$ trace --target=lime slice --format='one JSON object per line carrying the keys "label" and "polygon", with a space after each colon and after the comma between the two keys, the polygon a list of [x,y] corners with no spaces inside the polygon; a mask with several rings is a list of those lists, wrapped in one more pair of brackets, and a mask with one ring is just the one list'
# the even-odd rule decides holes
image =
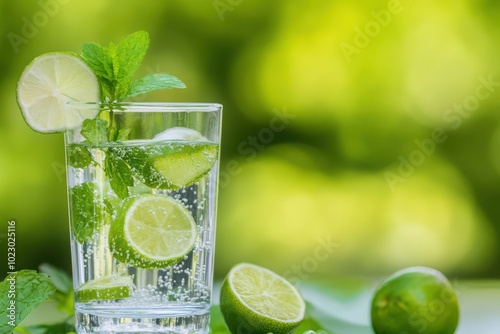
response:
{"label": "lime slice", "polygon": [[157,141],[142,143],[132,143],[115,147],[108,148],[108,154],[118,156],[126,162],[130,167],[136,178],[146,185],[152,188],[169,189],[177,189],[181,187],[189,186],[197,181],[211,170],[218,158],[218,145],[210,142],[202,141],[191,141],[170,140],[166,141]]}
{"label": "lime slice", "polygon": [[297,289],[290,283],[280,276],[269,270],[255,265],[243,263],[233,267],[224,281],[221,288],[220,303],[221,310],[228,327],[232,334],[243,333],[266,334],[271,332],[275,334],[288,333],[295,329],[304,318],[305,308],[305,303]]}
{"label": "lime slice", "polygon": [[76,292],[76,302],[86,302],[98,300],[114,300],[127,298],[131,296],[132,292],[132,285],[133,283],[131,277],[127,276],[118,276],[110,275],[83,283]]}
{"label": "lime slice", "polygon": [[36,58],[26,67],[21,76],[17,88],[17,100],[25,120],[33,130],[44,133],[58,132],[79,127],[86,118],[94,118],[98,112],[97,108],[79,108],[68,105],[68,102],[98,102],[99,94],[98,82],[94,73],[77,55],[69,53],[47,53]]}
{"label": "lime slice", "polygon": [[212,143],[206,142],[194,142],[172,141],[161,147],[160,156],[155,158],[153,164],[155,170],[159,172],[165,180],[176,188],[187,186],[195,182],[210,171],[218,157],[218,146]]}
{"label": "lime slice", "polygon": [[195,222],[189,211],[178,201],[171,197],[164,195],[145,194],[127,199],[121,208],[117,218],[111,225],[109,236],[109,247],[114,257],[119,261],[139,268],[154,269],[165,268],[178,262],[186,256],[194,247],[197,235]]}

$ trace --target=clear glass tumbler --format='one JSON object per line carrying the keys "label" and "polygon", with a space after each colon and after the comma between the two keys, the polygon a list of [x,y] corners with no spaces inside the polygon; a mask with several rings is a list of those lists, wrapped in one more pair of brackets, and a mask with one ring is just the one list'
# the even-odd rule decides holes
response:
{"label": "clear glass tumbler", "polygon": [[75,108],[94,108],[100,112],[98,119],[85,121],[81,128],[65,132],[65,140],[73,277],[75,293],[75,325],[78,333],[208,333],[209,318],[212,288],[216,214],[222,106],[218,104],[180,103],[122,103],[108,107],[98,104],[75,104]]}

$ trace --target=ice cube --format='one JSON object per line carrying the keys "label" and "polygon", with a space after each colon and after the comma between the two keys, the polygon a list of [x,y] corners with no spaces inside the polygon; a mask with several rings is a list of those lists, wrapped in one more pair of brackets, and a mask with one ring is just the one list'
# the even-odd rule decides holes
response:
{"label": "ice cube", "polygon": [[152,140],[179,140],[200,141],[207,141],[209,140],[200,133],[195,130],[189,128],[181,127],[173,127],[175,128],[170,128],[156,135]]}

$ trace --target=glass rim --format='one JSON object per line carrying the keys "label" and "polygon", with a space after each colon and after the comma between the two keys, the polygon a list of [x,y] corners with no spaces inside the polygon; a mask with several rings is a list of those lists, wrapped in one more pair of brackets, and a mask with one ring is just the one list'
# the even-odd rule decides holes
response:
{"label": "glass rim", "polygon": [[[190,112],[190,111],[197,112],[208,112],[221,111],[223,106],[217,103],[189,102],[119,102],[111,104],[118,108],[113,110],[114,113],[131,112],[183,112],[181,111]],[[66,103],[69,106],[80,109],[107,109],[108,103],[94,102],[82,102],[70,101]]]}

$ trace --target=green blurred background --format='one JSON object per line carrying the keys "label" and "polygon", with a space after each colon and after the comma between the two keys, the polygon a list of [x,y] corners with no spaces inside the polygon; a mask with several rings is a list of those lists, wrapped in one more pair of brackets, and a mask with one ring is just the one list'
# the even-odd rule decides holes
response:
{"label": "green blurred background", "polygon": [[500,278],[500,174],[500,64],[498,54],[500,50],[500,3],[491,0],[391,1],[368,0],[362,1],[235,0],[133,1],[72,0],[0,1],[0,167],[1,247],[5,247],[7,220],[17,221],[17,268],[35,268],[44,261],[70,270],[70,258],[62,134],[44,135],[33,132],[23,121],[15,100],[15,86],[22,69],[36,56],[44,52],[63,50],[78,52],[82,42],[93,41],[105,44],[142,28],[151,34],[151,48],[140,74],[164,72],[180,77],[189,89],[149,94],[148,100],[218,102],[224,105],[223,134],[215,275],[221,279],[233,264],[246,261],[264,265],[294,281],[342,275],[381,275],[409,265],[431,265],[454,277]]}

